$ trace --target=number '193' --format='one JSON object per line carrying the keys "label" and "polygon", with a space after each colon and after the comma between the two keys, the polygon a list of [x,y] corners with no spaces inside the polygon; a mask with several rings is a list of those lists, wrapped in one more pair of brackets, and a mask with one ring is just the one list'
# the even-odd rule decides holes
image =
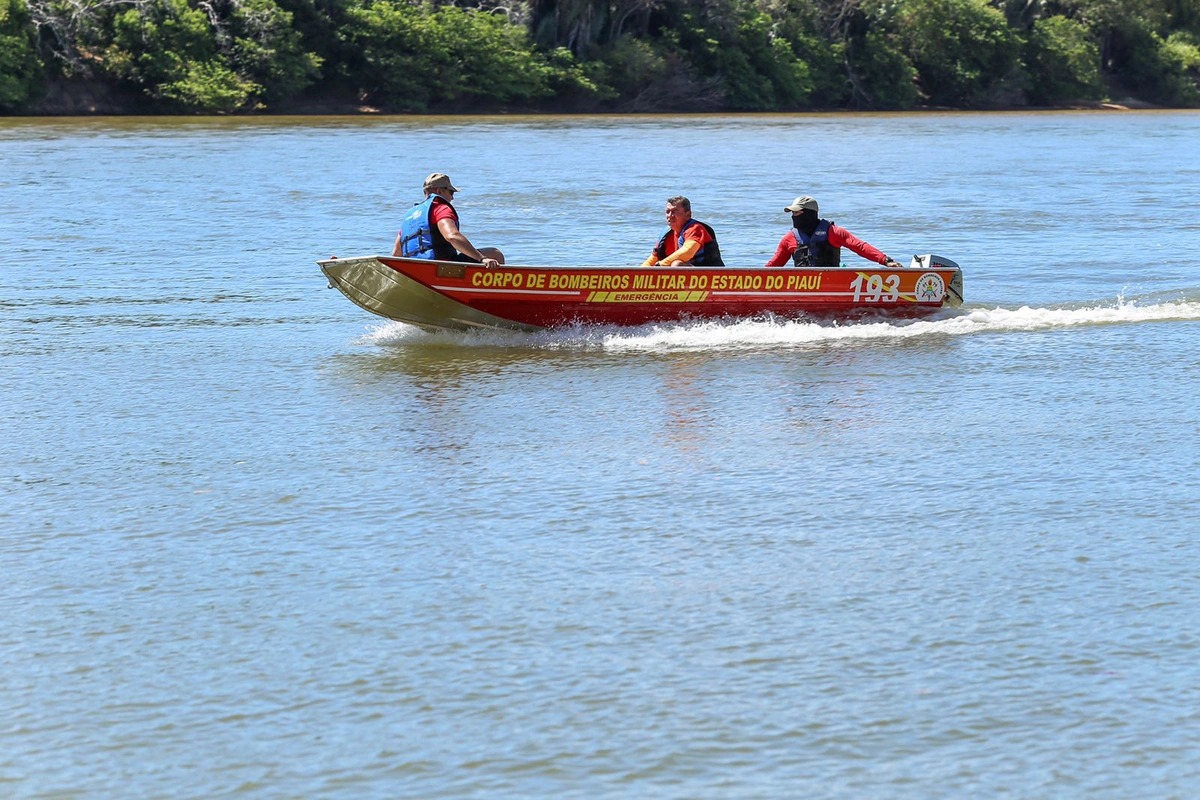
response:
{"label": "number '193'", "polygon": [[860,272],[851,283],[854,301],[877,302],[896,302],[899,297],[900,276],[896,274],[890,274],[885,277],[879,274],[864,275]]}

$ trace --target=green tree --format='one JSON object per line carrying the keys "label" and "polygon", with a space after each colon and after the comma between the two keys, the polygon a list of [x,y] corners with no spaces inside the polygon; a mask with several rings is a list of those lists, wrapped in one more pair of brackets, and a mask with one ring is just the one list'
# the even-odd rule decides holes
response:
{"label": "green tree", "polygon": [[846,55],[847,71],[853,80],[853,97],[858,104],[877,109],[906,109],[914,107],[921,99],[917,84],[917,70],[895,37],[878,27],[867,30],[848,42]]}
{"label": "green tree", "polygon": [[1170,20],[1173,32],[1189,33],[1200,37],[1200,0],[1162,0],[1164,9]]}
{"label": "green tree", "polygon": [[245,107],[261,87],[237,74],[221,57],[217,34],[204,11],[189,6],[186,0],[163,0],[157,3],[128,9],[114,16],[112,42],[105,51],[104,65],[109,74],[140,86],[145,93],[157,100],[173,101],[181,109],[211,112],[230,112]]}
{"label": "green tree", "polygon": [[1195,107],[1200,101],[1200,36],[1189,31],[1175,31],[1165,41],[1162,46],[1162,57],[1167,66],[1168,80],[1167,88],[1176,103]]}
{"label": "green tree", "polygon": [[806,65],[812,88],[807,99],[809,106],[826,108],[835,107],[868,106],[874,104],[861,89],[861,85],[848,57],[855,46],[850,31],[862,17],[860,0],[757,0],[759,6],[771,15],[773,21],[772,34],[789,42],[792,51]]}
{"label": "green tree", "polygon": [[580,59],[602,59],[609,47],[629,36],[643,38],[646,34],[651,12],[660,4],[659,0],[530,0],[531,15],[530,28],[535,41],[545,49],[563,47]]}
{"label": "green tree", "polygon": [[1140,41],[1129,46],[1129,55],[1123,75],[1124,85],[1137,95],[1159,104],[1193,106],[1200,102],[1200,50],[1197,46],[1197,38],[1187,33],[1175,33],[1164,39],[1154,32],[1141,31]]}
{"label": "green tree", "polygon": [[895,21],[906,51],[917,71],[919,83],[930,104],[943,106],[982,107],[1011,104],[1020,100],[1023,80],[1020,62],[1021,42],[1001,12],[983,0],[902,0]]}
{"label": "green tree", "polygon": [[808,66],[796,53],[791,42],[779,35],[770,16],[757,8],[752,2],[734,0],[727,9],[727,15],[714,26],[713,36],[704,40],[700,55],[724,84],[727,107],[736,110],[766,111],[807,107],[813,84]]}
{"label": "green tree", "polygon": [[427,4],[414,5],[390,0],[372,0],[367,5],[347,10],[347,24],[342,33],[347,44],[358,51],[363,62],[358,77],[363,94],[382,106],[407,111],[422,111],[455,101],[460,107],[511,103],[531,103],[550,95],[552,83],[587,90],[587,78],[573,68],[569,52],[556,52],[553,63],[533,47],[526,29],[509,21],[503,14],[453,7],[437,7]]}
{"label": "green tree", "polygon": [[262,87],[262,98],[267,102],[292,97],[310,85],[320,74],[321,57],[304,49],[300,33],[293,26],[293,15],[276,4],[275,0],[239,0],[231,6],[231,13],[218,31],[218,39],[231,67],[245,83]]}
{"label": "green tree", "polygon": [[667,56],[649,39],[630,36],[621,36],[606,49],[600,61],[604,68],[602,80],[616,95],[628,101],[635,100],[643,93],[662,80],[669,70]]}
{"label": "green tree", "polygon": [[1054,16],[1035,21],[1026,44],[1025,62],[1030,79],[1029,100],[1036,105],[1054,105],[1081,100],[1099,99],[1103,94],[1103,86],[1100,76],[1099,46],[1094,36],[1083,24],[1062,16]]}
{"label": "green tree", "polygon": [[187,110],[226,113],[244,109],[253,97],[261,91],[261,87],[243,78],[219,59],[213,58],[203,61],[183,64],[180,71],[171,75],[174,79],[157,85],[154,92],[157,96],[174,101]]}
{"label": "green tree", "polygon": [[1120,74],[1126,70],[1135,50],[1140,47],[1155,49],[1152,36],[1167,23],[1159,0],[1068,0],[1069,16],[1078,20],[1096,35],[1100,44],[1101,67],[1110,74]]}
{"label": "green tree", "polygon": [[0,0],[0,110],[14,110],[20,108],[34,96],[37,90],[42,71],[42,63],[35,50],[32,26],[28,8],[23,0]]}
{"label": "green tree", "polygon": [[686,64],[685,72],[695,76],[689,88],[680,80],[672,98],[667,98],[669,106],[686,110],[705,110],[705,106],[743,110],[766,110],[806,108],[814,85],[809,67],[773,18],[754,0],[725,0],[694,5],[678,4],[666,6],[657,21],[660,46],[679,55]]}
{"label": "green tree", "polygon": [[917,71],[908,53],[898,20],[899,6],[890,0],[876,0],[864,3],[850,0],[843,5],[830,4],[825,13],[833,37],[844,42],[842,54],[850,91],[850,106],[880,109],[906,109],[917,105],[921,99],[917,83]]}
{"label": "green tree", "polygon": [[84,3],[70,3],[59,0],[28,0],[36,6],[35,19],[43,47],[61,63],[66,76],[107,77],[143,93],[167,110],[229,112],[260,107],[263,100],[290,97],[311,83],[319,73],[320,58],[302,48],[300,34],[292,27],[292,16],[271,0],[90,0]]}
{"label": "green tree", "polygon": [[0,0],[0,111],[34,107],[42,81],[108,80],[144,94],[161,110],[232,112],[258,109],[312,91],[313,99],[365,102],[395,111],[468,111],[501,107],[642,110],[767,110],[817,107],[908,108],[920,102],[951,107],[996,107],[1023,103],[1058,104],[1124,92],[1165,105],[1200,104],[1200,0],[518,0]]}

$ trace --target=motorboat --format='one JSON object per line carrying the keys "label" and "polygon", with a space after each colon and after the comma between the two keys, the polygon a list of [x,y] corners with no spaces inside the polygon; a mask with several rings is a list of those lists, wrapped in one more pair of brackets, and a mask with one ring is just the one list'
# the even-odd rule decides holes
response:
{"label": "motorboat", "polygon": [[375,255],[321,260],[317,262],[333,288],[337,288],[359,307],[383,317],[431,330],[511,329],[534,330],[580,324],[631,326],[670,321],[762,317],[851,320],[867,316],[912,317],[963,304],[961,268],[954,261],[932,254],[914,256],[908,268],[842,266],[819,268],[587,266],[543,266],[505,265],[489,268],[481,264]]}

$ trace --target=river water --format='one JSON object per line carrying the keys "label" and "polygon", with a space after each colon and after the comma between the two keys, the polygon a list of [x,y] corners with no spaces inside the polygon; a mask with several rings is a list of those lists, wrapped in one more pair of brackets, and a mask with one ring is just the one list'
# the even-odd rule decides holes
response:
{"label": "river water", "polygon": [[[1069,113],[660,117],[0,120],[0,603],[0,796],[18,798],[738,798],[1189,797],[1200,783],[1200,213],[1200,113]],[[824,214],[900,260],[931,251],[963,265],[967,306],[925,321],[836,326],[762,321],[522,334],[434,335],[369,316],[326,286],[315,259],[389,251],[398,221],[433,170],[453,176],[464,230],[476,244],[502,246],[512,263],[638,263],[661,232],[663,199],[681,192],[719,233],[728,264],[765,263],[790,221],[781,208],[802,193],[818,197]]]}

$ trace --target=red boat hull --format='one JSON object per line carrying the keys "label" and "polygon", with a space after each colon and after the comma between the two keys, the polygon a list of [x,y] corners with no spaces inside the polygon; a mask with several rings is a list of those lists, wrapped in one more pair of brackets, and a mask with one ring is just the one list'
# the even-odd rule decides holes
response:
{"label": "red boat hull", "polygon": [[775,315],[779,316],[854,317],[866,314],[913,316],[962,303],[962,277],[958,265],[935,256],[920,256],[909,269],[818,268],[814,269],[583,267],[503,266],[489,270],[480,265],[380,256],[319,262],[331,282],[361,307],[387,317],[429,328],[465,329],[475,327],[544,328],[575,324],[637,325],[674,320]]}

